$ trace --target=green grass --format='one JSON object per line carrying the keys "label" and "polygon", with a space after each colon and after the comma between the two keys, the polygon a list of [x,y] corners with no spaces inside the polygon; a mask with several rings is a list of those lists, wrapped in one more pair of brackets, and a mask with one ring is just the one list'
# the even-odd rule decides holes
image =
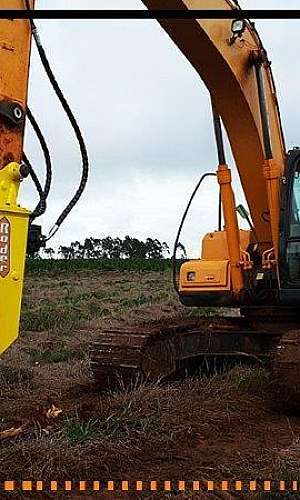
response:
{"label": "green grass", "polygon": [[[89,343],[97,342],[99,330],[109,328],[124,328],[141,325],[145,327],[172,322],[183,324],[193,317],[221,314],[216,308],[195,309],[182,306],[172,288],[170,261],[159,261],[156,265],[168,268],[151,273],[145,266],[152,266],[154,262],[139,262],[139,270],[131,270],[138,262],[60,261],[42,261],[29,262],[32,272],[27,275],[23,305],[23,331],[18,342],[3,358],[0,364],[0,426],[2,430],[18,426],[29,418],[30,430],[17,438],[0,444],[1,473],[3,478],[57,479],[90,478],[134,479],[138,477],[165,479],[174,477],[218,480],[222,478],[247,480],[251,478],[298,479],[300,465],[300,447],[298,443],[298,421],[276,412],[270,404],[268,372],[260,368],[235,368],[228,373],[219,374],[217,362],[214,377],[195,377],[161,384],[136,385],[132,391],[108,393],[97,393],[88,362]],[[38,419],[52,403],[63,410],[60,418],[54,421],[49,433],[41,432]],[[110,265],[107,273],[101,266]]]}
{"label": "green grass", "polygon": [[270,376],[269,372],[265,369],[261,367],[251,368],[247,368],[243,367],[241,368],[237,367],[229,372],[229,378],[232,385],[234,387],[241,391],[254,393],[258,394],[259,393],[264,392],[270,383]]}
{"label": "green grass", "polygon": [[64,362],[68,361],[72,359],[83,359],[83,354],[79,351],[71,350],[63,347],[57,350],[38,350],[30,349],[29,354],[30,358],[33,363],[41,363],[39,364],[48,363],[55,363]]}
{"label": "green grass", "polygon": [[123,397],[123,404],[113,412],[108,408],[103,408],[103,412],[96,418],[92,418],[88,420],[82,420],[77,416],[71,419],[66,419],[63,427],[66,435],[70,442],[80,442],[95,439],[99,441],[113,442],[124,442],[131,439],[135,440],[152,433],[153,438],[163,440],[168,436],[168,441],[173,439],[171,430],[162,432],[159,426],[159,418],[161,411],[158,402],[156,402],[156,408],[143,414],[139,398],[139,394],[143,393],[146,388],[140,388],[140,392],[137,390],[137,400],[129,394]]}
{"label": "green grass", "polygon": [[170,269],[172,267],[172,263],[171,259],[74,259],[70,260],[60,259],[27,259],[26,268],[28,272],[40,274],[41,273],[55,273],[67,271],[91,270],[114,271],[163,271]]}
{"label": "green grass", "polygon": [[[170,271],[155,273],[155,282],[149,278],[149,272],[141,272],[138,282],[132,283],[131,273],[127,272],[119,280],[103,281],[101,272],[86,271],[79,275],[76,282],[64,280],[57,283],[54,295],[47,294],[48,290],[52,285],[51,281],[45,281],[34,274],[30,274],[30,279],[25,283],[29,293],[35,287],[40,291],[35,299],[29,298],[31,294],[25,293],[22,310],[21,325],[23,331],[40,332],[50,331],[68,335],[86,325],[89,320],[97,318],[118,318],[133,309],[141,311],[150,307],[165,303],[172,307],[173,303],[177,304],[177,298],[172,290],[170,280]],[[89,283],[94,284],[91,291]],[[86,278],[90,277],[91,282]],[[94,286],[97,281],[97,288]]]}
{"label": "green grass", "polygon": [[21,384],[24,382],[28,382],[32,380],[33,376],[31,370],[21,368],[21,367],[16,368],[12,366],[4,365],[0,367],[0,385],[12,385]]}
{"label": "green grass", "polygon": [[51,331],[64,332],[66,333],[80,327],[83,322],[88,318],[87,312],[78,308],[66,307],[57,302],[44,305],[35,309],[23,309],[21,321],[21,326],[24,331],[29,331],[42,332],[47,330]]}
{"label": "green grass", "polygon": [[85,441],[93,439],[97,436],[99,423],[97,420],[90,420],[86,422],[83,422],[77,419],[65,419],[63,430],[66,435],[68,440],[72,443],[81,443]]}

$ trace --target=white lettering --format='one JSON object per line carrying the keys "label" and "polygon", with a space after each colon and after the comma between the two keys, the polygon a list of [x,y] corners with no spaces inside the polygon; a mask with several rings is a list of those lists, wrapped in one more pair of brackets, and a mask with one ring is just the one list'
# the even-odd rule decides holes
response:
{"label": "white lettering", "polygon": [[0,224],[0,233],[2,234],[4,234],[8,235],[9,233],[9,224],[10,223],[4,222]]}
{"label": "white lettering", "polygon": [[6,218],[2,218],[0,222],[0,275],[3,279],[5,277],[9,274],[10,268],[10,223]]}

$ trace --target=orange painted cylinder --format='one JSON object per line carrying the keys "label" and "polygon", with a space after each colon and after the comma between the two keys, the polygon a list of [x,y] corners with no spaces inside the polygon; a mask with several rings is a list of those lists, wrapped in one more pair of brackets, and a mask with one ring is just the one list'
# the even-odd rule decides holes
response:
{"label": "orange painted cylinder", "polygon": [[281,173],[280,167],[275,160],[266,160],[264,164],[264,177],[266,181],[266,185],[267,189],[269,210],[270,216],[270,220],[272,239],[276,261],[278,259],[279,232],[279,221],[280,205],[279,192],[280,190],[279,185],[279,181]]}
{"label": "orange painted cylinder", "polygon": [[228,249],[230,262],[230,267],[232,287],[234,293],[237,297],[243,288],[243,276],[240,264],[240,240],[238,223],[236,211],[234,194],[232,189],[231,180],[231,172],[227,165],[219,165],[217,173],[218,180],[220,187],[223,213],[225,224],[225,230],[227,238]]}

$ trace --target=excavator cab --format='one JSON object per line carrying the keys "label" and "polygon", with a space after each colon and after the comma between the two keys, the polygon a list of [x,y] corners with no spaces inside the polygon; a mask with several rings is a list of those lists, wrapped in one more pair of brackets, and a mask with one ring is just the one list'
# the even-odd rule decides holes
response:
{"label": "excavator cab", "polygon": [[280,228],[280,258],[279,262],[280,284],[280,304],[291,306],[296,306],[300,304],[300,148],[295,148],[289,152],[287,161],[285,174],[282,180],[281,203]]}

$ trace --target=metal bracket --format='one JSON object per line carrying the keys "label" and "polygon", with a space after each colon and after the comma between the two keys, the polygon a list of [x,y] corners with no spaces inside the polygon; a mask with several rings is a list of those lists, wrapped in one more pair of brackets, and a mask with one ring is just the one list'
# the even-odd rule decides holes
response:
{"label": "metal bracket", "polygon": [[22,107],[18,102],[6,100],[2,100],[1,102],[0,100],[0,116],[4,117],[9,120],[12,124],[17,125],[19,125],[23,123],[25,118],[25,112]]}

